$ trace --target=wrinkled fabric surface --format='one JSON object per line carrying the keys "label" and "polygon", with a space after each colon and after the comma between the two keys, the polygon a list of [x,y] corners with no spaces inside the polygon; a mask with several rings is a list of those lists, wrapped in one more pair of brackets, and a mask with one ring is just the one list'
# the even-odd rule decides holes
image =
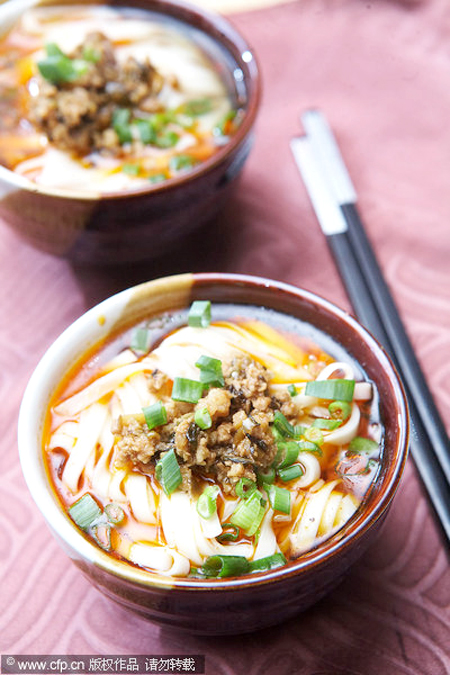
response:
{"label": "wrinkled fabric surface", "polygon": [[223,271],[256,274],[285,281],[318,293],[346,309],[351,309],[290,152],[288,140],[300,130],[299,113],[309,107],[321,107],[334,129],[357,190],[362,217],[445,422],[450,419],[450,189],[450,11],[446,0],[413,0],[401,2],[346,0],[304,0],[231,15],[233,22],[251,44],[259,58],[265,87],[253,150],[234,197],[219,219],[162,259],[144,265],[100,271],[79,268],[29,247],[0,223],[0,428],[1,577],[0,654],[205,654],[207,675],[445,675],[450,672],[450,578],[447,554],[410,457],[398,494],[379,538],[333,593],[297,619],[262,632],[228,639],[191,637],[158,627],[116,606],[93,589],[55,543],[28,493],[19,466],[16,435],[18,409],[27,380],[42,354],[60,332],[86,309],[116,291],[148,278],[184,271]]}

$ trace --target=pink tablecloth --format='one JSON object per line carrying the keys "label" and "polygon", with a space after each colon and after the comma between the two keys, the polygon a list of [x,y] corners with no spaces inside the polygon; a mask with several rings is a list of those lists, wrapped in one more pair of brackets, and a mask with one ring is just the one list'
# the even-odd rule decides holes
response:
{"label": "pink tablecloth", "polygon": [[84,310],[112,292],[152,276],[190,270],[220,270],[265,275],[311,289],[345,308],[350,308],[289,151],[288,141],[299,129],[299,111],[315,105],[323,109],[336,132],[359,194],[362,215],[445,420],[450,420],[450,188],[450,17],[447,0],[409,1],[303,0],[232,17],[259,55],[264,81],[264,95],[254,148],[234,200],[223,217],[181,251],[144,266],[103,273],[72,268],[69,263],[29,248],[2,225],[0,229],[0,298],[1,494],[0,549],[1,581],[0,652],[4,654],[205,654],[207,674],[293,675],[444,675],[450,672],[449,606],[450,592],[448,557],[410,459],[395,503],[380,538],[334,593],[294,621],[254,635],[223,639],[192,637],[161,629],[115,606],[90,586],[54,543],[23,482],[17,454],[16,421],[22,392],[37,361],[51,341]]}

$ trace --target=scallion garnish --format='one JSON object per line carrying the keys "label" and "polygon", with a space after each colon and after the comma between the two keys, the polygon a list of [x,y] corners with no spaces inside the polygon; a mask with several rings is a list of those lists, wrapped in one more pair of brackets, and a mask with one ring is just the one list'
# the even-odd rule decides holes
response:
{"label": "scallion garnish", "polygon": [[255,560],[249,562],[249,572],[253,573],[258,572],[265,571],[279,567],[285,565],[287,561],[284,555],[280,552]]}
{"label": "scallion garnish", "polygon": [[148,180],[152,183],[156,184],[164,181],[167,180],[167,176],[165,174],[161,173],[157,173],[152,175],[148,177]]}
{"label": "scallion garnish", "polygon": [[239,529],[237,526],[230,523],[223,523],[222,526],[223,530],[221,534],[216,537],[219,542],[228,541],[236,541],[239,537]]}
{"label": "scallion garnish", "polygon": [[136,354],[141,355],[145,354],[149,351],[151,342],[151,332],[147,328],[140,326],[134,332],[131,339],[130,347]]}
{"label": "scallion garnish", "polygon": [[97,524],[93,526],[91,534],[99,545],[105,550],[109,551],[111,548],[111,527],[110,523],[106,522],[102,522]]}
{"label": "scallion garnish", "polygon": [[232,129],[231,127],[232,123],[236,116],[237,112],[236,110],[229,110],[214,128],[212,133],[217,136],[225,136],[230,134]]}
{"label": "scallion garnish", "polygon": [[137,176],[139,175],[140,171],[140,167],[138,164],[126,163],[122,165],[122,171],[128,175]]}
{"label": "scallion garnish", "polygon": [[299,441],[298,444],[301,452],[310,452],[317,455],[321,456],[323,455],[322,451],[319,446],[315,443],[310,441]]}
{"label": "scallion garnish", "polygon": [[211,485],[207,486],[199,497],[197,501],[196,508],[198,513],[203,519],[207,519],[217,512],[217,507],[216,500],[219,493],[219,486]]}
{"label": "scallion garnish", "polygon": [[197,403],[201,397],[203,392],[204,386],[201,382],[186,378],[176,377],[173,382],[173,387],[171,397],[174,400],[192,403]]}
{"label": "scallion garnish", "polygon": [[274,482],[275,480],[276,474],[275,469],[274,467],[270,467],[263,471],[259,470],[257,476],[258,480],[258,484],[261,485],[265,483],[270,484]]}
{"label": "scallion garnish", "polygon": [[134,122],[137,128],[141,142],[146,145],[149,144],[154,143],[156,139],[156,133],[154,125],[150,119],[135,119]]}
{"label": "scallion garnish", "polygon": [[78,526],[83,530],[87,530],[92,524],[102,513],[101,509],[95,499],[88,493],[86,493],[70,507],[69,506],[68,512],[71,517]]}
{"label": "scallion garnish", "polygon": [[290,514],[291,499],[290,493],[287,489],[279,487],[275,485],[267,485],[265,487],[271,507],[276,511],[286,514]]}
{"label": "scallion garnish", "polygon": [[334,430],[342,424],[342,419],[335,419],[317,418],[312,422],[311,426],[323,430]]}
{"label": "scallion garnish", "polygon": [[296,396],[297,392],[297,390],[294,384],[289,384],[287,387],[288,392],[292,398],[293,397]]}
{"label": "scallion garnish", "polygon": [[195,411],[194,420],[198,427],[199,427],[203,430],[209,429],[212,425],[212,419],[207,407],[205,406]]}
{"label": "scallion garnish", "polygon": [[352,410],[352,406],[349,402],[336,400],[331,402],[328,407],[329,412],[332,418],[339,419],[344,421],[349,418]]}
{"label": "scallion garnish", "polygon": [[286,437],[294,439],[299,439],[303,432],[304,428],[302,425],[292,425],[287,419],[281,412],[277,410],[274,414],[274,418],[272,430],[278,432],[282,437]]}
{"label": "scallion garnish", "polygon": [[195,99],[187,102],[181,107],[180,112],[187,115],[192,116],[199,116],[211,111],[212,107],[212,102],[210,98],[203,98],[199,99]]}
{"label": "scallion garnish", "polygon": [[170,449],[157,463],[155,469],[156,478],[167,496],[170,496],[182,482],[182,476],[174,450]]}
{"label": "scallion garnish", "polygon": [[[168,130],[159,133],[155,138],[154,143],[157,147],[166,149],[174,147],[177,143],[179,139],[179,135],[175,132],[170,130]],[[173,158],[171,158],[170,163],[170,168],[174,168],[171,166]],[[182,157],[181,155],[178,157]]]}
{"label": "scallion garnish", "polygon": [[120,505],[115,503],[108,503],[105,507],[105,513],[110,523],[117,525],[123,522],[125,515],[124,511]]}
{"label": "scallion garnish", "polygon": [[186,154],[179,154],[181,155],[176,155],[171,158],[169,162],[169,167],[172,171],[176,172],[184,170],[192,167],[196,163],[195,159],[191,156]]}
{"label": "scallion garnish", "polygon": [[148,428],[151,430],[159,426],[161,426],[167,423],[167,413],[165,408],[161,401],[154,402],[155,403],[143,408],[142,409]]}
{"label": "scallion garnish", "polygon": [[235,492],[237,496],[243,499],[246,499],[250,497],[256,489],[257,487],[256,483],[250,479],[245,477],[240,479],[235,486]]}
{"label": "scallion garnish", "polygon": [[296,460],[298,456],[299,452],[299,444],[294,441],[285,441],[278,444],[278,449],[280,452],[276,459],[276,464],[274,463],[275,468],[280,469],[284,468],[293,464]]}
{"label": "scallion garnish", "polygon": [[243,556],[221,555],[215,555],[207,558],[204,562],[201,571],[206,577],[216,577],[220,578],[238,576],[245,574],[249,571],[249,561]]}
{"label": "scallion garnish", "polygon": [[189,311],[188,318],[188,325],[192,327],[198,327],[205,328],[209,326],[211,322],[211,301],[194,301],[191,306]]}
{"label": "scallion garnish", "polygon": [[279,469],[277,473],[279,478],[284,482],[288,482],[302,476],[304,472],[300,464],[293,464],[285,468]]}
{"label": "scallion garnish", "polygon": [[222,368],[222,362],[218,359],[203,355],[202,354],[195,364],[200,370],[200,381],[207,386],[216,387],[223,387],[225,383]]}
{"label": "scallion garnish", "polygon": [[349,402],[353,400],[353,396],[355,384],[355,380],[337,379],[329,379],[327,380],[320,380],[308,381],[305,388],[305,394],[322,399],[344,401]]}
{"label": "scallion garnish", "polygon": [[130,123],[130,116],[131,114],[129,109],[119,108],[114,110],[112,118],[112,126],[118,137],[119,141],[122,145],[132,141],[132,133]]}
{"label": "scallion garnish", "polygon": [[46,45],[47,57],[37,63],[38,68],[42,76],[48,81],[55,85],[65,82],[70,82],[74,81],[87,72],[89,66],[86,60],[78,59],[72,59],[65,55],[59,47],[54,43],[50,43]]}
{"label": "scallion garnish", "polygon": [[264,515],[265,508],[262,503],[262,495],[258,490],[254,490],[252,494],[246,499],[240,501],[237,506],[230,519],[231,523],[241,528],[248,536],[252,536],[257,530],[261,522]]}
{"label": "scallion garnish", "polygon": [[375,441],[371,439],[357,436],[350,441],[349,448],[350,452],[360,454],[371,454],[378,451],[380,445]]}
{"label": "scallion garnish", "polygon": [[323,444],[324,440],[323,434],[319,428],[312,426],[306,428],[303,435],[306,440],[315,444],[319,446]]}

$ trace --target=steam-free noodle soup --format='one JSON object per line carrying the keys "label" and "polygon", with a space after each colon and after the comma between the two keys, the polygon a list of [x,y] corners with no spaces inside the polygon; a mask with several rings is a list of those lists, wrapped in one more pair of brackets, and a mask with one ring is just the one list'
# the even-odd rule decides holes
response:
{"label": "steam-free noodle soup", "polygon": [[95,192],[114,192],[161,182],[191,170],[215,154],[229,139],[237,127],[243,113],[232,99],[224,78],[225,66],[205,37],[199,42],[181,24],[149,12],[98,5],[36,7],[25,12],[15,26],[0,42],[0,163],[43,188]]}
{"label": "steam-free noodle soup", "polygon": [[44,452],[57,494],[69,516],[91,540],[115,556],[155,573],[177,577],[226,577],[253,573],[286,564],[340,531],[358,509],[377,472],[382,451],[383,431],[379,418],[377,392],[351,357],[330,339],[297,320],[270,310],[224,305],[212,306],[206,301],[194,303],[189,312],[168,314],[137,326],[93,353],[67,380],[50,405]]}

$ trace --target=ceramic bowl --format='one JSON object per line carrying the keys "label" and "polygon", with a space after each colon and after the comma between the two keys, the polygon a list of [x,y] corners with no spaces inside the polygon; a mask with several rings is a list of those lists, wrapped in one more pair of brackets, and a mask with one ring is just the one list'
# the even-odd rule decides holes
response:
{"label": "ceramic bowl", "polygon": [[[115,193],[80,193],[40,187],[0,165],[0,217],[29,243],[49,253],[66,257],[75,262],[99,265],[125,263],[153,258],[166,252],[177,241],[213,219],[229,196],[249,153],[252,143],[252,134],[260,97],[260,77],[254,54],[244,39],[225,18],[174,0],[130,0],[126,6],[150,11],[177,21],[193,30],[204,49],[208,51],[228,82],[232,98],[245,112],[242,122],[231,140],[209,159],[190,170],[162,183],[148,183],[147,187]],[[13,0],[0,7],[0,35],[6,32],[20,16],[24,8],[33,5],[70,5],[69,0]],[[88,0],[88,4],[103,4],[98,0]],[[110,5],[121,4],[111,0]]]}
{"label": "ceramic bowl", "polygon": [[[349,315],[325,300],[309,292],[277,282],[255,277],[221,274],[185,274],[148,282],[115,295],[90,310],[69,327],[46,352],[31,378],[24,396],[19,419],[19,445],[22,467],[29,489],[51,530],[72,560],[98,589],[120,604],[157,623],[203,634],[241,633],[275,624],[303,611],[331,590],[373,541],[385,517],[399,483],[407,455],[408,437],[408,413],[403,388],[387,355],[371,335]],[[50,396],[67,372],[98,341],[133,323],[171,309],[188,307],[193,300],[207,298],[216,303],[236,303],[274,309],[300,319],[329,335],[354,357],[377,387],[380,399],[381,418],[385,428],[385,447],[378,479],[364,499],[362,506],[346,525],[324,543],[281,568],[244,577],[223,580],[173,579],[149,573],[113,558],[85,538],[61,508],[45,469],[42,448],[43,425]]]}

